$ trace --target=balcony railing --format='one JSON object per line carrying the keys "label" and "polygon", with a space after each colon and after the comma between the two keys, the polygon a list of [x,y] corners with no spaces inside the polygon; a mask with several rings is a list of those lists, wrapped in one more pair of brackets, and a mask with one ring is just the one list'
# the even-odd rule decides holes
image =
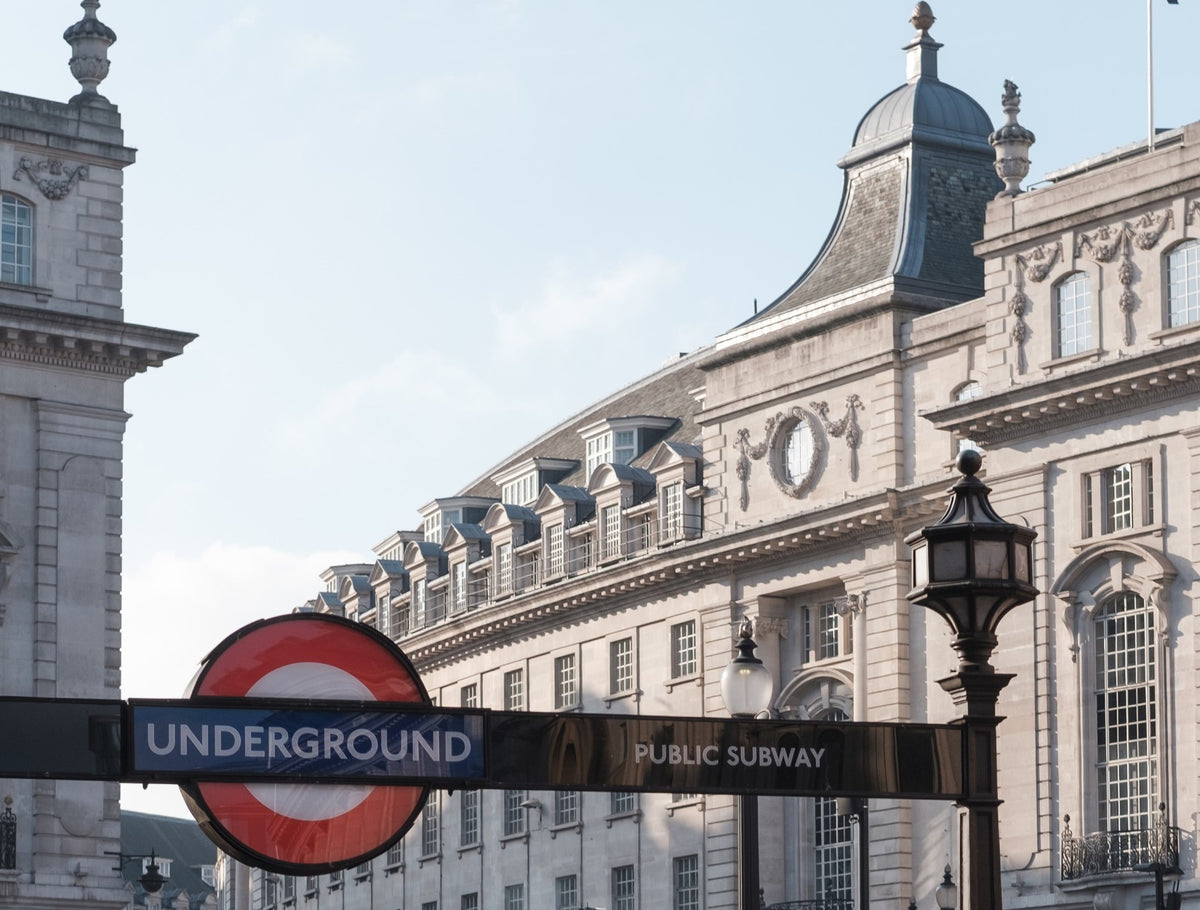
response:
{"label": "balcony railing", "polygon": [[1160,804],[1160,815],[1149,827],[1136,830],[1092,833],[1076,837],[1071,834],[1069,816],[1065,816],[1062,838],[1062,880],[1067,881],[1124,871],[1133,871],[1137,867],[1158,864],[1167,869],[1178,869],[1180,829],[1167,824],[1165,804]]}
{"label": "balcony railing", "polygon": [[836,899],[807,899],[773,903],[767,906],[766,910],[854,910],[854,904],[852,900]]}

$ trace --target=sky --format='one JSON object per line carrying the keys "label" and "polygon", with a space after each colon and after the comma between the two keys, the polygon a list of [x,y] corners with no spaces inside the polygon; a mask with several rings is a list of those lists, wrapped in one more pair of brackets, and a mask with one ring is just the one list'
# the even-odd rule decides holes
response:
{"label": "sky", "polygon": [[[321,590],[319,572],[329,564],[374,560],[370,549],[393,531],[417,527],[421,505],[459,490],[540,432],[681,353],[700,348],[780,295],[810,263],[833,222],[843,182],[836,162],[849,150],[857,122],[877,100],[902,83],[912,4],[901,0],[818,3],[793,0],[344,0],[339,4],[294,0],[104,0],[98,16],[119,35],[101,92],[118,106],[138,161],[125,171],[124,309],[127,321],[199,334],[182,356],[127,382],[123,525],[123,697],[179,697],[206,651],[248,621],[289,611]],[[934,2],[940,78],[975,97],[998,125],[1003,80],[1014,80],[1023,94],[1020,122],[1036,134],[1028,187],[1051,171],[1147,136],[1146,3],[1141,0],[1055,0],[1011,8],[965,0]],[[0,59],[0,89],[64,101],[77,92],[60,33],[82,15],[71,0],[0,1],[9,40]],[[1193,64],[1200,2],[1154,0],[1155,122],[1165,128],[1200,119]],[[123,808],[186,816],[175,787],[123,788]]]}

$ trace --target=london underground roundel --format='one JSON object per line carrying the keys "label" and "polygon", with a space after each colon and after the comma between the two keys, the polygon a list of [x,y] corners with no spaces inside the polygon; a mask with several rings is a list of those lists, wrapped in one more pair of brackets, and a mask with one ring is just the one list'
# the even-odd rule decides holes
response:
{"label": "london underground roundel", "polygon": [[[200,826],[225,852],[245,863],[291,874],[317,874],[357,865],[384,850],[407,832],[425,804],[429,789],[421,786],[300,783],[195,782],[181,787],[187,803]],[[205,658],[186,696],[308,698],[429,704],[428,695],[408,658],[386,637],[367,626],[325,614],[292,614],[254,622],[229,636]]]}

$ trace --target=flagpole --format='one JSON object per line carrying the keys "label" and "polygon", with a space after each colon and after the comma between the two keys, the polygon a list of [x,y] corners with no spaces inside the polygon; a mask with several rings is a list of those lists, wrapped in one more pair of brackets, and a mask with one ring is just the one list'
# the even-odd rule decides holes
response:
{"label": "flagpole", "polygon": [[1148,151],[1152,152],[1155,148],[1153,74],[1152,5],[1154,0],[1146,0],[1147,34],[1147,103],[1148,125]]}

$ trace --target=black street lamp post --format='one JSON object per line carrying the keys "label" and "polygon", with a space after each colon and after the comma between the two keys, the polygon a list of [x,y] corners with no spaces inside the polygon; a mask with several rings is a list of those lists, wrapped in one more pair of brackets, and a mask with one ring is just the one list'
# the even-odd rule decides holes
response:
{"label": "black street lamp post", "polygon": [[[753,628],[747,617],[740,627],[737,645],[738,655],[733,658],[722,673],[722,696],[729,714],[735,718],[752,718],[769,710],[773,689],[773,679],[769,669],[753,654],[757,646],[752,638]],[[753,794],[742,794],[739,804],[739,905],[740,910],[759,910],[762,904],[759,881],[758,818],[757,796]]]}
{"label": "black street lamp post", "polygon": [[996,672],[988,661],[997,643],[996,630],[1000,621],[1012,608],[1033,600],[1039,592],[1033,584],[1032,544],[1037,531],[1004,521],[987,501],[990,489],[974,476],[983,463],[977,450],[960,451],[956,465],[962,475],[950,490],[951,498],[945,515],[936,523],[906,537],[912,553],[912,588],[906,599],[933,610],[947,621],[955,635],[952,646],[960,658],[956,674],[938,681],[964,713],[957,722],[963,729],[970,773],[964,784],[965,797],[960,801],[960,875],[963,910],[993,910],[1002,906],[998,814],[999,804],[996,765],[997,696],[1014,675]]}

